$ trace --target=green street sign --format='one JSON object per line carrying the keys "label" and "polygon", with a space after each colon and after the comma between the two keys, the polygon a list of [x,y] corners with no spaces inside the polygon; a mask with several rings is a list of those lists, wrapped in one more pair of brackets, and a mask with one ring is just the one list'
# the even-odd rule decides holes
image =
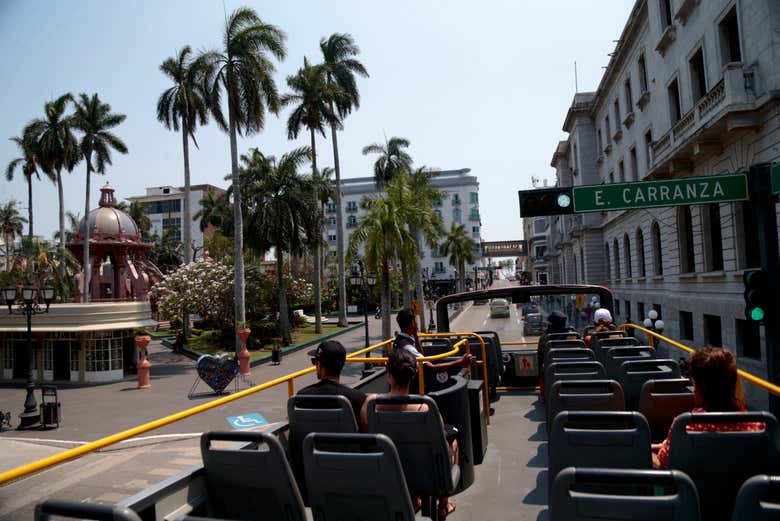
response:
{"label": "green street sign", "polygon": [[747,177],[745,173],[704,177],[692,177],[681,179],[581,186],[573,187],[574,212],[589,212],[645,208],[748,200]]}
{"label": "green street sign", "polygon": [[481,271],[492,271],[496,269],[495,267],[489,266],[487,267],[478,267],[478,270]]}
{"label": "green street sign", "polygon": [[771,167],[771,189],[773,195],[780,194],[780,164],[776,164]]}

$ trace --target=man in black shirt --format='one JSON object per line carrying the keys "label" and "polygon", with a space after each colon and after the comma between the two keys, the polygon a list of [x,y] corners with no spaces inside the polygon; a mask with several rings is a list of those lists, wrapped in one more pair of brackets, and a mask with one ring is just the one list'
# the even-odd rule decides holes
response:
{"label": "man in black shirt", "polygon": [[318,382],[300,390],[297,395],[338,395],[345,396],[351,404],[358,426],[360,425],[360,411],[366,398],[366,394],[360,391],[344,385],[339,382],[341,372],[344,366],[346,357],[346,350],[340,342],[333,340],[323,342],[314,350],[309,352],[312,362],[316,367]]}

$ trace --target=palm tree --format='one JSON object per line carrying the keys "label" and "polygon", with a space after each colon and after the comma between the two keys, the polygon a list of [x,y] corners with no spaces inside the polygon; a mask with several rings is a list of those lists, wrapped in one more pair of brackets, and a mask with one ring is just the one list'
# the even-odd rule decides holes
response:
{"label": "palm tree", "polygon": [[[32,239],[33,235],[33,210],[32,187],[32,180],[33,176],[40,180],[40,173],[38,169],[39,163],[39,156],[38,145],[34,133],[29,124],[23,131],[21,135],[9,138],[17,145],[21,153],[21,157],[15,158],[7,165],[6,172],[7,181],[11,181],[17,168],[21,168],[22,173],[25,177],[28,185],[28,238]],[[51,178],[48,173],[44,173]]]}
{"label": "palm tree", "polygon": [[23,226],[26,221],[19,213],[17,206],[18,202],[14,200],[10,200],[0,206],[0,234],[2,235],[5,246],[5,271],[8,272],[10,267],[11,250],[16,236],[22,236],[23,232]]}
{"label": "palm tree", "polygon": [[[235,278],[235,320],[236,326],[245,320],[244,270],[243,255],[243,224],[237,144],[237,134],[246,135],[257,133],[264,128],[266,106],[274,114],[279,112],[280,102],[273,76],[275,68],[266,53],[272,54],[279,60],[284,59],[286,52],[284,45],[285,34],[276,27],[263,22],[251,8],[242,7],[233,12],[226,21],[223,38],[224,48],[220,51],[208,51],[201,56],[206,67],[204,79],[209,102],[209,108],[220,128],[229,133],[234,210]],[[226,123],[221,106],[221,97],[223,89],[227,97],[228,118]],[[241,342],[236,333],[236,353],[241,349]]]}
{"label": "palm tree", "polygon": [[[65,243],[68,243],[72,241],[75,232],[79,229],[80,221],[80,213],[74,213],[70,211],[66,211],[65,217],[68,222],[68,226],[66,228],[64,233],[65,237]],[[55,231],[54,236],[55,240],[60,240],[60,231]]]}
{"label": "palm tree", "polygon": [[193,220],[199,220],[199,226],[202,233],[211,225],[219,229],[222,235],[228,236],[232,236],[233,226],[230,205],[227,194],[217,195],[209,190],[199,203],[201,209],[193,216]]}
{"label": "palm tree", "polygon": [[[104,175],[107,166],[112,164],[111,153],[112,149],[122,154],[127,154],[127,148],[123,141],[110,131],[126,119],[125,114],[112,114],[110,105],[101,101],[96,93],[90,97],[81,92],[79,99],[75,101],[75,111],[72,121],[72,125],[83,133],[79,146],[79,151],[86,164],[86,175],[85,220],[88,219],[90,207],[90,178],[93,171]],[[83,237],[84,242],[82,263],[83,275],[82,302],[89,302],[89,226],[85,226]]]}
{"label": "palm tree", "polygon": [[[322,65],[328,85],[337,85],[342,93],[339,100],[330,100],[331,109],[335,103],[341,122],[350,113],[353,108],[359,108],[360,98],[356,80],[356,75],[368,77],[367,71],[360,61],[355,58],[359,53],[359,49],[351,35],[334,33],[329,38],[320,40],[320,47],[323,57]],[[336,207],[337,231],[338,292],[339,326],[347,326],[346,279],[344,261],[343,214],[341,202],[341,177],[337,136],[337,125],[332,124],[331,128],[335,173],[335,183],[336,187],[334,200]]]}
{"label": "palm tree", "polygon": [[254,171],[250,175],[255,181],[247,186],[247,228],[254,230],[247,238],[247,243],[258,251],[264,252],[274,248],[276,257],[277,269],[279,313],[279,322],[285,344],[289,345],[291,341],[289,314],[283,267],[283,254],[298,255],[303,254],[312,241],[312,236],[316,234],[316,205],[312,195],[311,179],[298,173],[299,168],[311,159],[311,150],[306,146],[284,154],[278,162],[273,156],[264,157],[257,149],[247,169]]}
{"label": "palm tree", "polygon": [[364,147],[362,151],[363,155],[374,154],[380,154],[374,164],[374,177],[377,188],[381,189],[388,183],[400,172],[407,172],[411,171],[412,159],[403,149],[409,147],[410,143],[406,138],[392,137],[383,145],[375,143]]}
{"label": "palm tree", "polygon": [[[191,235],[192,217],[190,199],[190,177],[189,142],[190,138],[198,148],[194,133],[198,124],[205,125],[208,121],[208,113],[207,95],[204,90],[203,77],[204,63],[203,59],[193,59],[190,46],[184,46],[176,56],[168,58],[160,65],[160,69],[174,84],[162,93],[157,104],[157,119],[168,129],[178,132],[181,128],[184,166],[184,211],[182,235],[182,241],[184,245],[184,262],[189,263],[192,259],[191,248],[192,240]],[[184,320],[185,328],[189,321]]]}
{"label": "palm tree", "polygon": [[37,142],[41,166],[51,176],[55,178],[58,190],[59,208],[59,247],[64,249],[65,241],[65,214],[62,175],[63,168],[71,172],[79,160],[78,143],[73,133],[71,118],[65,115],[68,105],[73,99],[72,94],[68,93],[44,105],[45,119],[35,119],[30,125],[30,130],[34,135]]}
{"label": "palm tree", "polygon": [[449,254],[449,263],[458,269],[458,291],[463,291],[465,287],[465,263],[475,263],[474,243],[468,235],[466,231],[465,225],[457,225],[454,221],[445,235],[442,245],[442,252],[445,256]]}
{"label": "palm tree", "polygon": [[[303,127],[307,128],[310,134],[312,161],[312,178],[317,176],[317,162],[315,133],[319,132],[325,138],[324,124],[338,125],[339,121],[330,102],[337,94],[328,85],[323,74],[323,68],[316,66],[311,66],[304,56],[304,66],[293,76],[288,76],[287,83],[293,93],[282,96],[282,105],[295,105],[287,121],[288,139],[296,139]],[[321,333],[322,327],[321,296],[322,298],[320,250],[321,238],[313,246],[315,305],[315,333]],[[314,187],[315,191],[314,196],[315,200],[320,201],[319,182]]]}
{"label": "palm tree", "polygon": [[134,221],[138,227],[139,231],[144,239],[148,237],[148,233],[151,228],[151,222],[142,203],[133,200],[128,207],[126,212]]}

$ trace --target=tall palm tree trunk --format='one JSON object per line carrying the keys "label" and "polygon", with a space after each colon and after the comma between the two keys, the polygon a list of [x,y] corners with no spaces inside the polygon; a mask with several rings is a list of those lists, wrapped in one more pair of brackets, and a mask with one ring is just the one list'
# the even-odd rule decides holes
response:
{"label": "tall palm tree trunk", "polygon": [[279,325],[282,332],[283,344],[288,345],[292,344],[290,329],[286,291],[283,269],[283,260],[282,245],[278,244],[276,248],[276,257],[278,284]]}
{"label": "tall palm tree trunk", "polygon": [[8,272],[10,271],[10,260],[11,256],[12,238],[11,234],[4,234],[5,252],[5,271]]}
{"label": "tall palm tree trunk", "polygon": [[[60,254],[64,253],[65,243],[65,218],[64,199],[63,186],[61,174],[61,169],[58,169],[56,175],[58,191],[59,215],[59,242]],[[61,263],[59,269],[60,277],[64,277],[65,271],[65,267],[64,263]]]}
{"label": "tall palm tree trunk", "polygon": [[463,260],[459,260],[458,265],[459,271],[458,275],[459,291],[461,292],[465,291],[465,263]]}
{"label": "tall palm tree trunk", "polygon": [[[337,138],[337,134],[335,125],[331,125],[333,147],[334,159],[335,181],[336,185],[335,196],[337,227],[337,252],[338,274],[338,325],[344,327],[348,325],[347,316],[346,282],[345,275],[343,214],[341,200],[341,182]],[[331,109],[334,107],[331,102]]]}
{"label": "tall palm tree trunk", "polygon": [[[314,273],[315,310],[315,333],[319,335],[322,331],[322,317],[321,302],[322,298],[321,277],[320,248],[320,243],[322,232],[319,225],[320,221],[319,215],[316,220],[317,224],[317,234],[320,236],[315,238],[316,242],[313,253]],[[317,176],[317,164],[316,145],[314,128],[310,128],[312,156],[312,167],[313,177]],[[314,197],[315,201],[319,201],[319,192],[316,187]]]}
{"label": "tall palm tree trunk", "polygon": [[[190,198],[190,178],[189,149],[188,145],[189,137],[186,128],[186,118],[182,114],[182,124],[181,129],[183,145],[184,173],[184,222],[182,228],[184,248],[184,260],[185,264],[189,264],[192,260],[192,250],[191,248],[192,242],[191,234],[192,220]],[[189,314],[183,313],[183,333],[185,339],[189,337],[190,333]]]}
{"label": "tall palm tree trunk", "polygon": [[32,182],[32,174],[27,176],[28,188],[28,236],[31,240],[33,236],[33,205]]}
{"label": "tall palm tree trunk", "polygon": [[404,259],[401,259],[401,271],[402,279],[401,283],[402,299],[402,304],[404,309],[411,309],[411,302],[410,285],[408,265]]}
{"label": "tall palm tree trunk", "polygon": [[382,340],[389,339],[391,335],[391,298],[390,275],[390,269],[388,260],[385,258],[382,264],[382,293],[381,297],[382,315]]}
{"label": "tall palm tree trunk", "polygon": [[238,326],[245,321],[244,267],[243,256],[243,226],[241,205],[240,176],[238,164],[236,129],[236,124],[230,100],[228,104],[230,139],[232,184],[234,201],[234,255],[235,259],[234,266],[234,297],[235,347],[237,356],[241,349],[241,341],[238,335]]}
{"label": "tall palm tree trunk", "polygon": [[[424,292],[422,273],[421,265],[415,273],[416,277],[416,298],[419,304],[419,313],[418,322],[420,331],[426,331],[425,307]],[[416,239],[418,247],[418,251],[422,251],[421,247],[422,243],[421,231],[411,226],[411,231]]]}
{"label": "tall palm tree trunk", "polygon": [[89,303],[89,280],[91,272],[89,258],[89,237],[90,233],[89,226],[89,211],[91,172],[91,152],[87,157],[86,187],[84,220],[85,226],[83,236],[83,250],[82,265],[83,269],[82,284],[82,303]]}

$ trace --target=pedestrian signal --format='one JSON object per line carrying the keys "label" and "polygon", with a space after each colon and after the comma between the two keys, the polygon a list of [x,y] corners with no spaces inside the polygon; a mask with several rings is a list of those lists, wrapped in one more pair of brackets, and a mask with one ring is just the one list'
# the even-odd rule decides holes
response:
{"label": "pedestrian signal", "polygon": [[569,214],[573,213],[573,201],[571,188],[557,188],[552,188],[525,190],[518,191],[521,217],[530,217]]}

